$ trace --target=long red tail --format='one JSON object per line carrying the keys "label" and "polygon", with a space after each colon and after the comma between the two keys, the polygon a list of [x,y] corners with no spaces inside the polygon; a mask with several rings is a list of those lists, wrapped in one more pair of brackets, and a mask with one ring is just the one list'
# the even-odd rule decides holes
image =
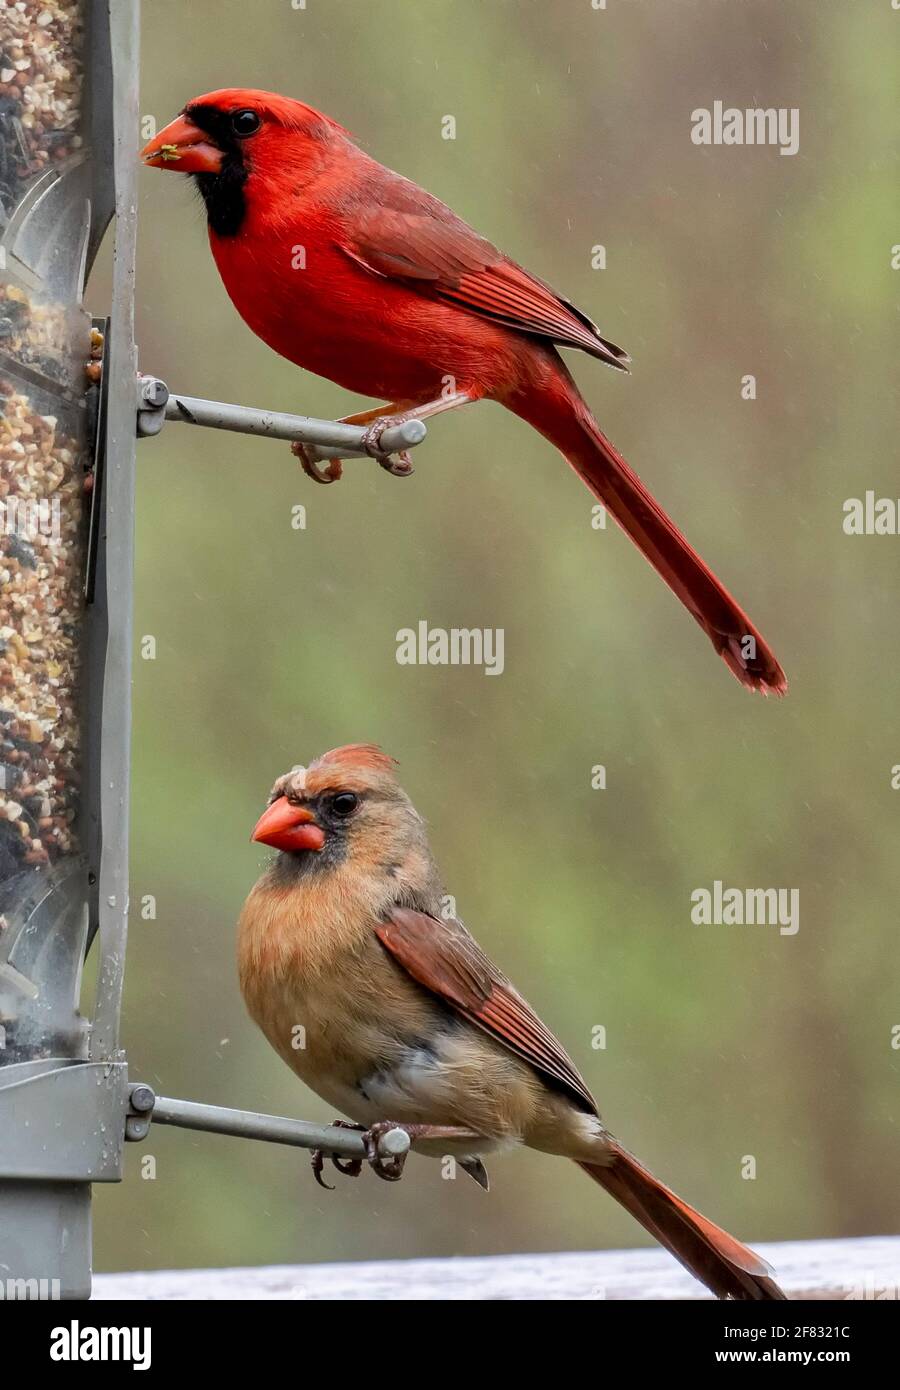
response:
{"label": "long red tail", "polygon": [[694,617],[738,680],[750,689],[783,696],[788,680],[769,646],[734,599],[704,563],[618,451],[603,434],[561,361],[560,374],[549,388],[545,379],[540,389],[531,389],[506,400],[506,404],[559,448],[574,469]]}
{"label": "long red tail", "polygon": [[609,1164],[578,1163],[585,1172],[628,1210],[630,1214],[690,1272],[719,1298],[748,1301],[781,1300],[787,1298],[773,1279],[770,1267],[750,1249],[696,1211],[660,1182],[624,1149],[616,1145]]}

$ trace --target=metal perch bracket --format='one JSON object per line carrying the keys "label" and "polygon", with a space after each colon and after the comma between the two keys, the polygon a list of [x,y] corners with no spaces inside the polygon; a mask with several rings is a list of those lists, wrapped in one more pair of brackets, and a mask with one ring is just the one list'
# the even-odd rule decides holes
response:
{"label": "metal perch bracket", "polygon": [[[315,457],[323,459],[333,458],[373,457],[365,442],[367,431],[364,426],[248,407],[172,393],[165,382],[154,376],[137,375],[137,434],[143,438],[159,434],[166,420],[302,443],[315,450]],[[427,426],[420,419],[409,419],[385,429],[379,439],[377,457],[383,457],[415,448],[427,435]]]}
{"label": "metal perch bracket", "polygon": [[[360,1132],[335,1126],[319,1126],[295,1119],[158,1096],[147,1083],[135,1083],[130,1086],[125,1131],[126,1140],[139,1142],[147,1138],[152,1120],[158,1124],[304,1148],[347,1158],[365,1160],[366,1149]],[[377,1150],[381,1159],[397,1159],[406,1156],[410,1147],[410,1138],[404,1129],[397,1127],[386,1131],[379,1138]]]}

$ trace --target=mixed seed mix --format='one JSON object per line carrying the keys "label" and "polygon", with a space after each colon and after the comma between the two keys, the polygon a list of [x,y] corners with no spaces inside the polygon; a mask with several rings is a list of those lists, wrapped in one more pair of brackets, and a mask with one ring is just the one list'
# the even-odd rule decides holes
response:
{"label": "mixed seed mix", "polygon": [[77,696],[82,608],[84,477],[77,442],[62,431],[55,416],[38,413],[27,396],[10,381],[0,379],[0,638],[0,881],[28,865],[43,864],[73,850],[79,768],[80,726]]}
{"label": "mixed seed mix", "polygon": [[17,284],[0,282],[0,353],[6,353],[17,362],[30,366],[56,381],[65,382],[69,376],[68,343],[70,335],[67,308],[58,304],[43,304],[30,296]]}
{"label": "mixed seed mix", "polygon": [[79,132],[82,79],[83,24],[81,0],[0,0],[0,229],[9,218],[27,184],[49,167],[67,159],[83,143]]}
{"label": "mixed seed mix", "polygon": [[[11,363],[11,380],[0,373],[0,882],[28,867],[46,864],[74,850],[81,734],[78,691],[83,602],[85,480],[80,446],[60,423],[60,413],[76,419],[75,407],[51,404],[54,395],[35,391],[15,374],[18,363],[57,383],[69,379],[72,333],[67,306],[43,303],[16,283],[0,282],[0,354]],[[0,0],[0,235],[31,184],[45,171],[68,160],[80,147],[83,29],[81,0]]]}

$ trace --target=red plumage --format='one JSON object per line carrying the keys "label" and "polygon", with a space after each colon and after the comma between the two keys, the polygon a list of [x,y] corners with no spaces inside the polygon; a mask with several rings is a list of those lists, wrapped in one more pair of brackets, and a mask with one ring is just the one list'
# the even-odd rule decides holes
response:
{"label": "red plumage", "polygon": [[556,349],[578,347],[612,366],[626,368],[628,354],[604,338],[586,315],[500,252],[435,197],[367,156],[338,124],[304,104],[272,94],[236,87],[199,97],[143,151],[148,162],[196,174],[209,211],[211,248],[228,294],[251,329],[280,355],[357,393],[386,399],[393,414],[445,400],[450,390],[469,400],[494,399],[524,419],[555,445],[691,613],[738,679],[751,689],[783,695],[788,683],[766,641],[600,430]]}

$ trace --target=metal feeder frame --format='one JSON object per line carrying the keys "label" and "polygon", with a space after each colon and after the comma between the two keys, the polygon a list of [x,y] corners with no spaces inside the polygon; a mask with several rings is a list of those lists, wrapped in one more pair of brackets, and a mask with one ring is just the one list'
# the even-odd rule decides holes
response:
{"label": "metal feeder frame", "polygon": [[[39,903],[16,935],[29,941],[30,974],[18,973],[0,954],[0,975],[14,976],[47,1024],[47,1038],[62,1037],[68,1045],[22,1061],[0,1049],[0,1296],[88,1298],[91,1292],[91,1184],[122,1180],[125,1142],[146,1139],[152,1119],[161,1124],[314,1149],[348,1158],[365,1159],[364,1141],[352,1130],[155,1096],[149,1085],[129,1082],[120,1029],[128,914],[128,853],[131,714],[133,554],[136,439],[160,433],[164,419],[306,443],[317,458],[367,456],[363,427],[173,395],[160,379],[138,374],[134,330],[137,153],[139,122],[139,0],[86,0],[89,37],[84,66],[88,100],[88,149],[70,178],[64,201],[82,218],[84,238],[78,269],[78,296],[109,221],[115,232],[112,300],[108,317],[93,320],[105,333],[99,401],[82,400],[93,439],[94,481],[86,546],[84,688],[85,718],[80,851],[75,894],[88,903],[86,917],[76,933]],[[417,446],[427,434],[423,422],[409,419],[383,431],[378,458]],[[99,956],[93,1014],[87,1019],[79,1013],[82,962],[92,943]],[[378,1154],[403,1162],[410,1137],[398,1127],[381,1136]],[[4,250],[16,255],[16,236],[4,234]]]}

